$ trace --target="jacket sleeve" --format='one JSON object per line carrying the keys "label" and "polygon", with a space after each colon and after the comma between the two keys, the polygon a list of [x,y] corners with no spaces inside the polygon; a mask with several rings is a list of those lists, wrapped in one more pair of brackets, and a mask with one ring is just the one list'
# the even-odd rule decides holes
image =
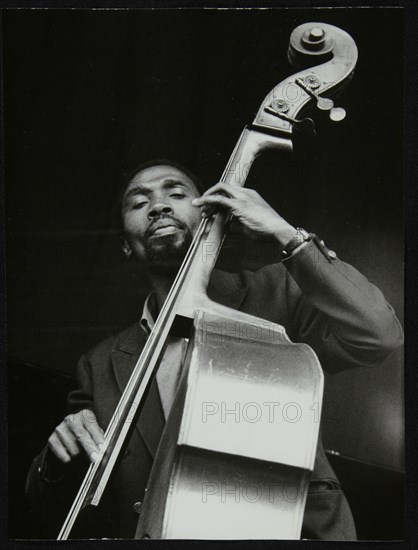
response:
{"label": "jacket sleeve", "polygon": [[[26,495],[29,502],[33,524],[33,532],[40,538],[56,538],[63,522],[75,497],[90,461],[82,456],[74,460],[68,465],[62,464],[46,446],[38,456],[32,462],[26,481]],[[91,384],[87,359],[83,356],[80,361],[77,368],[78,389],[70,394],[68,400],[69,413],[75,413],[83,409],[93,409],[93,404],[91,396]]]}
{"label": "jacket sleeve", "polygon": [[380,364],[397,348],[403,344],[403,331],[393,309],[388,303],[380,290],[370,282],[353,267],[339,260],[333,252],[311,241],[304,244],[289,258],[283,262],[288,270],[287,292],[288,308],[291,320],[291,340],[307,342],[316,352],[325,371],[334,372],[358,366],[372,366]]}

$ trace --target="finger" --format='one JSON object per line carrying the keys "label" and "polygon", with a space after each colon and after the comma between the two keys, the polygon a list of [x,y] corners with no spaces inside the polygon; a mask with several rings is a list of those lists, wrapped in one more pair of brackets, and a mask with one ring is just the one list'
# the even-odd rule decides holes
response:
{"label": "finger", "polygon": [[65,420],[55,429],[55,433],[59,439],[68,454],[73,458],[80,454],[80,448],[74,435],[72,431],[68,427]]}
{"label": "finger", "polygon": [[224,207],[229,209],[233,208],[235,199],[230,198],[223,195],[204,195],[198,199],[193,199],[195,201],[199,201],[199,204],[196,202],[195,205],[202,206],[209,206]]}
{"label": "finger", "polygon": [[93,411],[89,410],[84,410],[82,415],[82,419],[84,427],[88,432],[99,449],[104,443],[104,432],[99,425],[96,417]]}
{"label": "finger", "polygon": [[205,207],[201,207],[201,214],[203,218],[209,217],[211,216],[216,212],[216,208],[212,206],[203,206]]}
{"label": "finger", "polygon": [[219,194],[223,195],[227,197],[235,198],[239,198],[243,196],[243,191],[241,187],[221,182],[220,182],[215,185],[207,190],[205,192],[202,196],[194,200],[193,204],[199,205],[200,200],[206,198],[204,197],[210,196],[214,194]]}
{"label": "finger", "polygon": [[59,460],[64,463],[68,463],[71,461],[71,457],[61,442],[57,434],[54,432],[48,440],[48,447]]}
{"label": "finger", "polygon": [[75,415],[75,419],[69,424],[67,424],[73,433],[76,439],[78,444],[86,453],[89,457],[92,462],[95,462],[97,459],[100,451],[90,434],[84,427],[81,420],[80,414]]}

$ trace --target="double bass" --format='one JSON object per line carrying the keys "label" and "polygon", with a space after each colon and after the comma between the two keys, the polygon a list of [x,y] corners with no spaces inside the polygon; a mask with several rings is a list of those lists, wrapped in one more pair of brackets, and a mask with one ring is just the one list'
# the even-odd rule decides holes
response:
{"label": "double bass", "polygon": [[[220,212],[202,220],[105,433],[105,441],[98,460],[90,466],[58,537],[60,541],[68,538],[81,511],[89,507],[97,507],[142,409],[151,384],[165,351],[168,337],[173,334],[188,339],[178,390],[153,466],[135,535],[140,539],[299,539],[310,477],[314,465],[323,390],[323,373],[315,353],[307,344],[291,342],[283,326],[227,307],[211,300],[207,293],[210,277],[223,241],[228,215]],[[252,124],[244,128],[220,181],[243,187],[254,159],[268,148],[288,154],[292,151],[294,131],[312,135],[315,131],[312,118],[297,118],[313,106],[328,113],[332,121],[345,118],[345,109],[335,107],[332,98],[351,80],[357,59],[357,49],[354,41],[346,32],[332,25],[314,22],[298,26],[291,34],[288,53],[289,61],[298,71],[274,87],[264,99]],[[219,405],[233,402],[247,421],[236,422],[225,412],[219,415]],[[298,409],[313,413],[298,416]],[[259,414],[261,405],[268,414]]]}

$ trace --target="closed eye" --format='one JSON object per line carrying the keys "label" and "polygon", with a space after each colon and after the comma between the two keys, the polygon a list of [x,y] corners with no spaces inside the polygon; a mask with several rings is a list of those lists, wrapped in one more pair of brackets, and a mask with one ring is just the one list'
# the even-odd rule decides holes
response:
{"label": "closed eye", "polygon": [[139,209],[146,205],[148,203],[145,201],[141,201],[143,202],[133,203],[132,205],[132,209]]}
{"label": "closed eye", "polygon": [[171,196],[170,197],[180,198],[184,198],[186,195],[182,193],[173,193],[169,195]]}

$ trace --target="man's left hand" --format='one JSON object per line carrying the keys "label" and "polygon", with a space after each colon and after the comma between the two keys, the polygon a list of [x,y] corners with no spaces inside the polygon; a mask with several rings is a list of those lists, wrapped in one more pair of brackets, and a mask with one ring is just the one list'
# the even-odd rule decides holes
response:
{"label": "man's left hand", "polygon": [[254,238],[273,238],[278,240],[283,247],[296,235],[296,229],[277,213],[255,190],[241,187],[225,183],[218,183],[209,189],[199,198],[193,200],[193,204],[202,208],[202,216],[207,217],[211,215],[219,208],[226,209],[240,225],[245,233]]}

